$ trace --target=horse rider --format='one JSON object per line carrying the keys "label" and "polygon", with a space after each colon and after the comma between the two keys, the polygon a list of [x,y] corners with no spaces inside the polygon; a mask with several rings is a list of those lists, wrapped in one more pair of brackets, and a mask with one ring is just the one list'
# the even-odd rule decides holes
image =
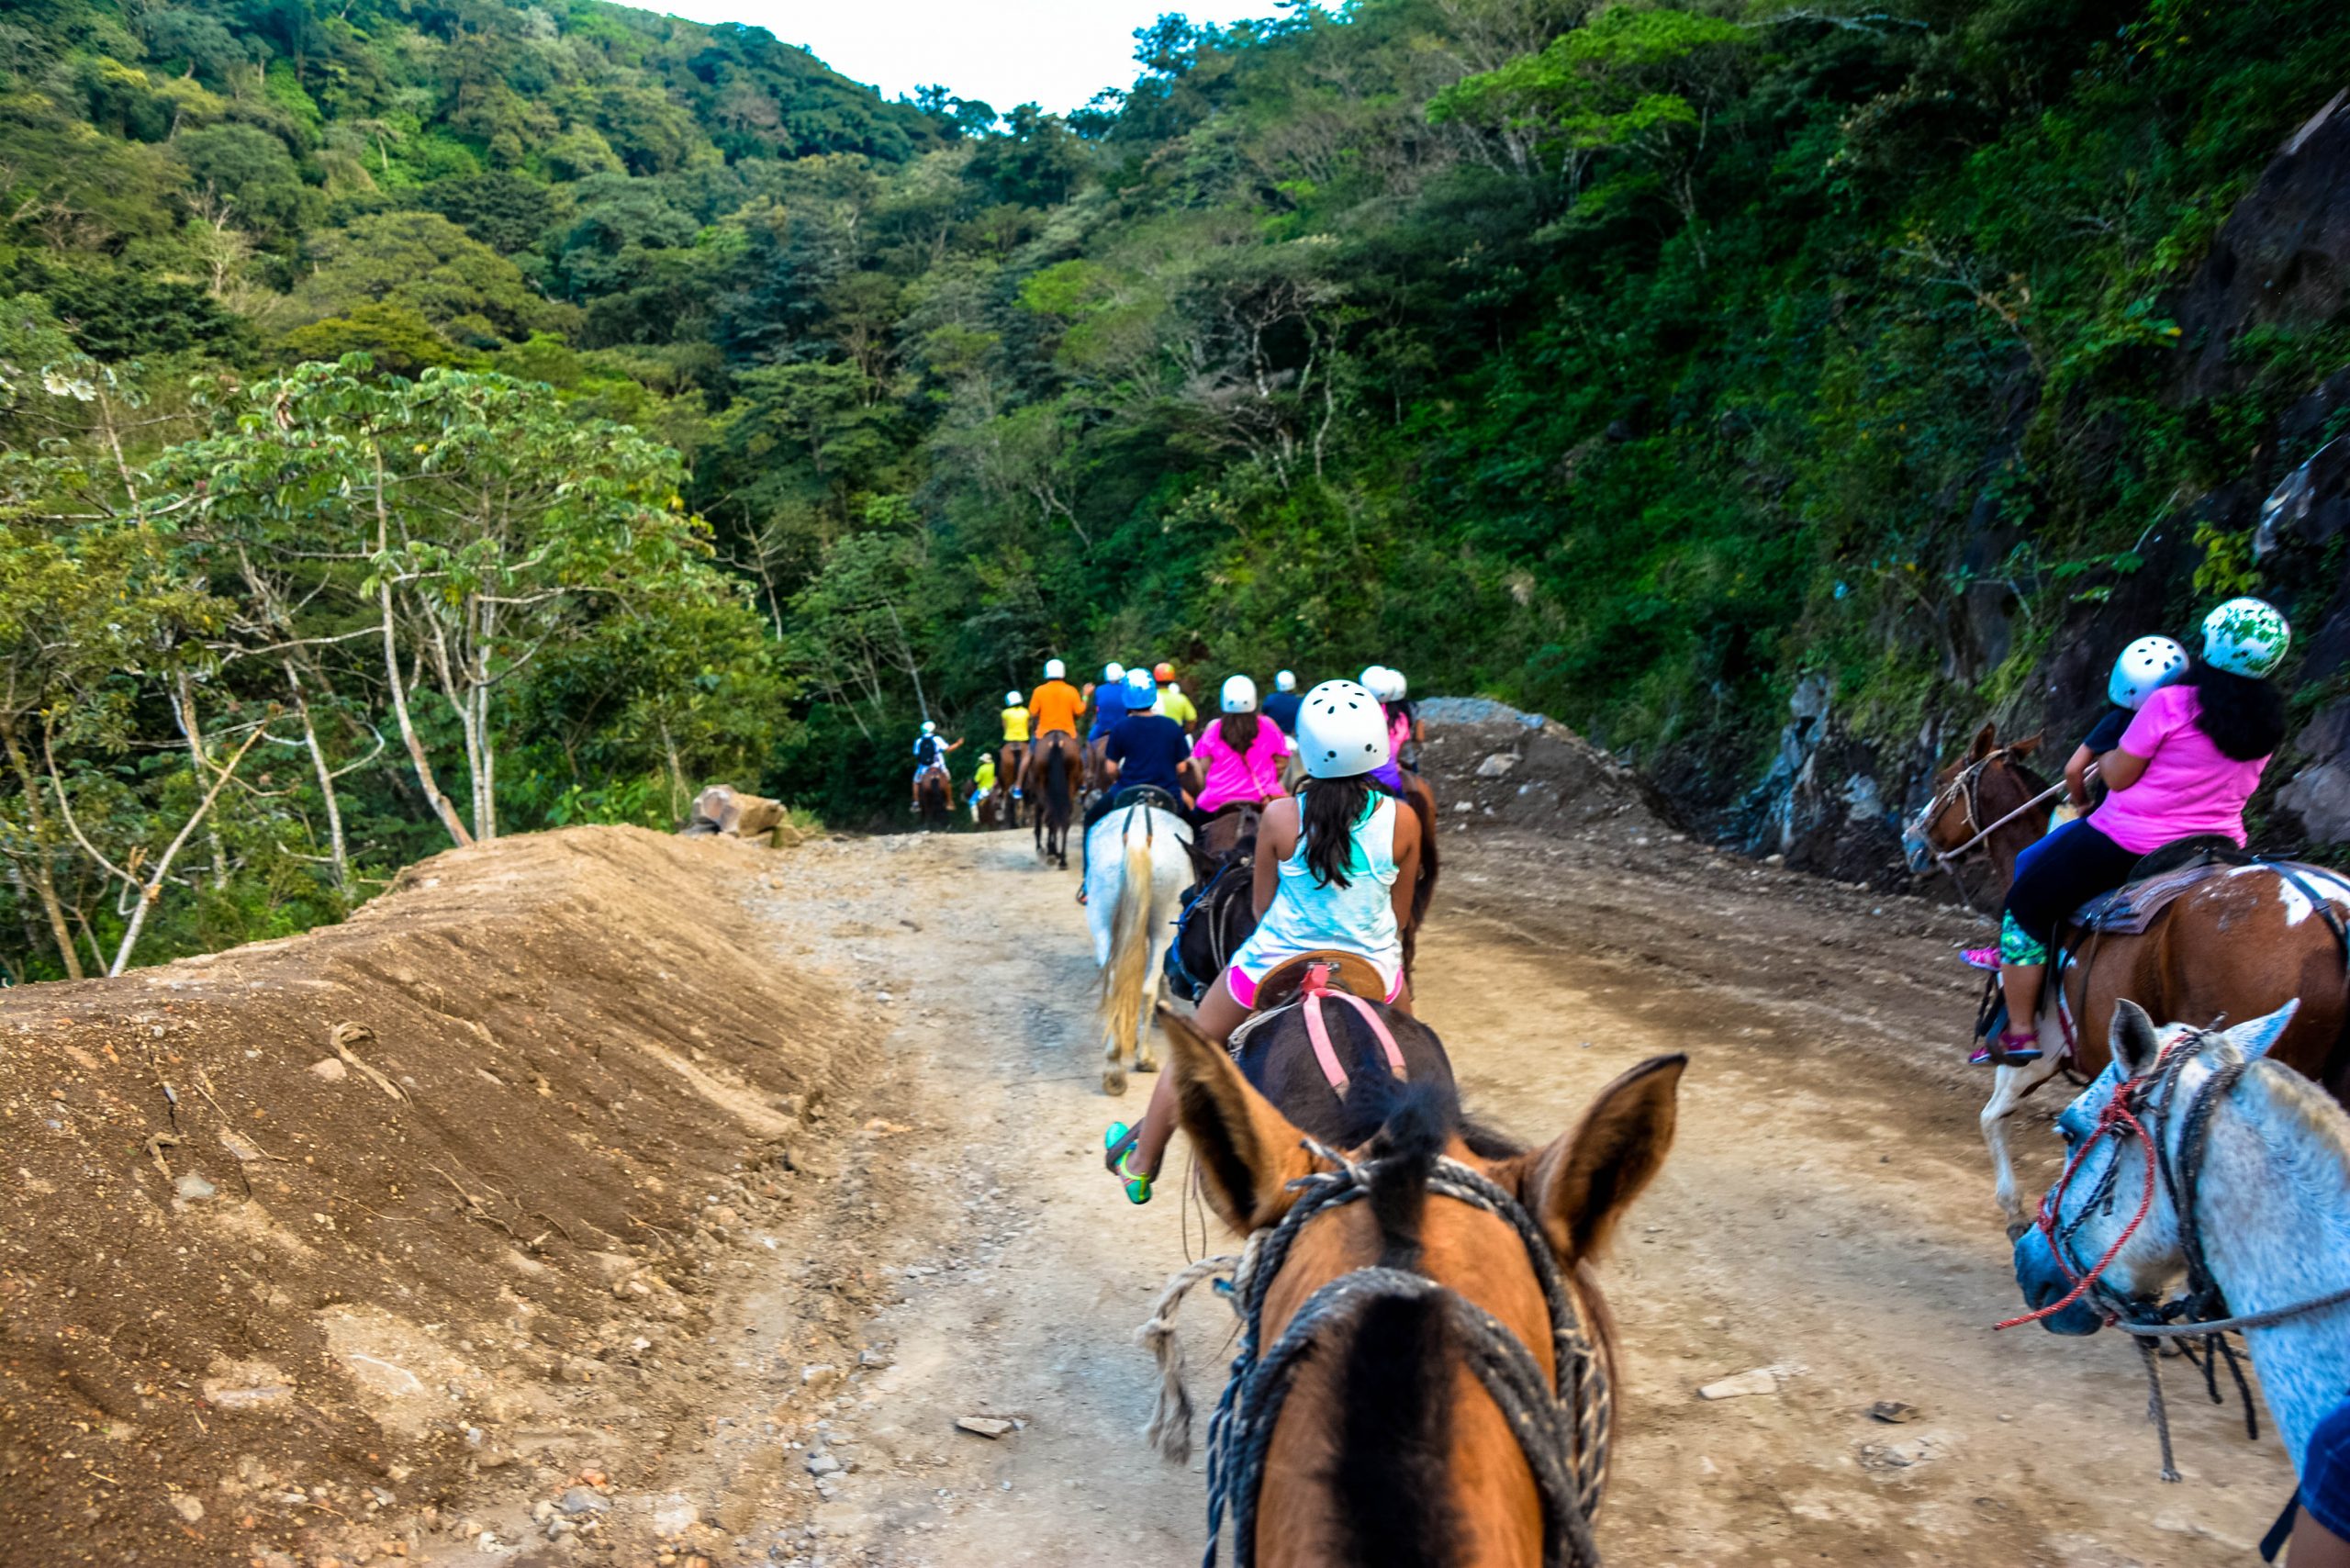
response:
{"label": "horse rider", "polygon": [[1156,789],[1167,797],[1169,810],[1183,815],[1186,791],[1192,780],[1191,742],[1180,724],[1156,711],[1157,685],[1150,670],[1138,665],[1126,671],[1124,696],[1125,715],[1104,740],[1103,759],[1109,784],[1085,811],[1080,834],[1080,885],[1077,901],[1084,903],[1084,843],[1091,828],[1114,809],[1134,803],[1138,791]]}
{"label": "horse rider", "polygon": [[1282,787],[1282,763],[1293,748],[1288,735],[1261,717],[1255,682],[1245,675],[1233,675],[1224,682],[1220,694],[1221,716],[1209,723],[1193,745],[1192,756],[1201,778],[1193,819],[1197,823],[1233,805],[1269,803],[1287,793]]}
{"label": "horse rider", "polygon": [[972,790],[968,802],[975,825],[979,823],[982,807],[994,790],[997,782],[997,767],[995,758],[991,754],[982,753],[975,768]]}
{"label": "horse rider", "polygon": [[[2109,675],[2108,693],[2110,706],[2086,735],[2064,767],[2067,799],[2052,814],[2050,832],[2088,812],[2093,805],[2088,785],[2105,754],[2113,750],[2138,711],[2155,690],[2173,682],[2189,667],[2188,650],[2168,637],[2154,635],[2135,639],[2119,656]],[[1985,971],[1998,969],[2000,949],[1997,944],[1967,950],[1961,956],[1967,965]],[[2046,841],[2044,837],[2018,855],[2017,871],[2031,859]]]}
{"label": "horse rider", "polygon": [[1294,736],[1302,697],[1297,689],[1297,678],[1292,670],[1282,669],[1276,674],[1274,694],[1263,700],[1262,712],[1286,735]]}
{"label": "horse rider", "polygon": [[1006,691],[1002,717],[1003,738],[1002,747],[1002,776],[1009,782],[1011,796],[1015,801],[1021,798],[1020,781],[1023,776],[1031,734],[1031,711],[1017,689]]}
{"label": "horse rider", "polygon": [[[1270,803],[1260,823],[1253,894],[1258,925],[1198,1004],[1193,1025],[1209,1040],[1223,1044],[1252,1010],[1262,980],[1280,965],[1311,953],[1334,950],[1358,955],[1373,966],[1384,986],[1384,1000],[1408,1015],[1411,999],[1403,971],[1401,934],[1417,879],[1421,844],[1419,818],[1374,780],[1376,770],[1390,761],[1387,725],[1377,698],[1356,682],[1338,680],[1317,685],[1301,702],[1296,740],[1309,779],[1297,795]],[[1130,1203],[1147,1203],[1175,1123],[1173,1074],[1161,1073],[1142,1121],[1133,1127],[1113,1123],[1106,1137],[1108,1165],[1124,1182]]]}
{"label": "horse rider", "polygon": [[1104,666],[1102,682],[1092,687],[1089,692],[1094,712],[1086,737],[1087,777],[1091,778],[1102,776],[1102,752],[1108,734],[1125,715],[1125,688],[1126,666],[1113,660]]}
{"label": "horse rider", "polygon": [[1162,661],[1154,666],[1153,675],[1159,687],[1158,711],[1182,726],[1188,735],[1196,736],[1199,723],[1198,709],[1184,693],[1176,679],[1176,671],[1170,663]]}
{"label": "horse rider", "polygon": [[1975,1063],[2020,1064],[2040,1057],[2036,1023],[2049,951],[2060,925],[2087,901],[2123,884],[2140,859],[2169,842],[2214,834],[2244,844],[2244,810],[2286,729],[2285,700],[2267,678],[2281,666],[2290,647],[2290,628],[2279,610],[2257,599],[2239,598],[2220,605],[2204,621],[2202,658],[2146,697],[2098,771],[2109,792],[2094,812],[2054,831],[2019,860],[2001,918],[1999,974],[2008,1026],[1973,1053]]}
{"label": "horse rider", "polygon": [[912,748],[915,766],[912,773],[911,809],[918,814],[920,810],[920,790],[924,777],[934,770],[945,782],[947,806],[951,812],[955,804],[953,785],[946,758],[963,746],[964,741],[959,738],[949,744],[939,738],[935,722],[925,720]]}
{"label": "horse rider", "polygon": [[1031,749],[1042,752],[1049,736],[1056,734],[1065,735],[1073,756],[1080,750],[1079,739],[1085,698],[1068,679],[1065,662],[1054,657],[1044,665],[1044,681],[1030,695],[1026,703],[1032,737]]}
{"label": "horse rider", "polygon": [[1378,782],[1391,792],[1401,794],[1404,790],[1400,757],[1400,741],[1408,736],[1408,722],[1400,731],[1388,695],[1395,689],[1396,673],[1383,665],[1374,664],[1365,668],[1355,684],[1371,692],[1380,707],[1382,723],[1388,735],[1389,758],[1374,775]]}
{"label": "horse rider", "polygon": [[1424,730],[1413,704],[1407,699],[1408,685],[1404,674],[1392,666],[1384,669],[1386,688],[1379,693],[1388,718],[1396,763],[1400,768],[1417,772],[1419,749],[1425,741]]}

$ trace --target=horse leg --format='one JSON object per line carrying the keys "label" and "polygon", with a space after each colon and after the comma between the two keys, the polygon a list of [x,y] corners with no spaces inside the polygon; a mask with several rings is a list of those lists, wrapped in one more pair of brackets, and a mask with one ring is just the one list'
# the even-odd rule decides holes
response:
{"label": "horse leg", "polygon": [[1979,1125],[1994,1167],[1996,1197],[2011,1242],[2029,1228],[2030,1219],[2018,1199],[2008,1131],[2013,1114],[2031,1090],[2055,1074],[2061,1060],[2053,1051],[2044,1051],[2040,1058],[2021,1066],[1997,1067],[1994,1092],[1979,1114]]}

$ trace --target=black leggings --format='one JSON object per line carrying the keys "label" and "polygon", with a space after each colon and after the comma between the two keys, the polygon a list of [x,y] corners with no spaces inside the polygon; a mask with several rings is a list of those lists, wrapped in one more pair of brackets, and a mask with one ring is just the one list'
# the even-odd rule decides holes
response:
{"label": "black leggings", "polygon": [[[2051,946],[2061,924],[2087,901],[2123,884],[2141,856],[2116,844],[2085,819],[2066,824],[2024,853],[2005,903],[2006,921],[2042,950]],[[2045,961],[2044,951],[2039,959],[2017,958],[2009,961]],[[2009,943],[2003,931],[2003,958]]]}

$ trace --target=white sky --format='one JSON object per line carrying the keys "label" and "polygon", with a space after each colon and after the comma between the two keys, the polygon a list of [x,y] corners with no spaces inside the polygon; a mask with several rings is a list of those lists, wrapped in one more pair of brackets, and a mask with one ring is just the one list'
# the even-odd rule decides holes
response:
{"label": "white sky", "polygon": [[1056,113],[1080,107],[1104,87],[1128,87],[1136,76],[1133,32],[1171,10],[1200,23],[1221,23],[1275,15],[1272,0],[637,0],[704,23],[732,21],[765,27],[784,42],[804,46],[834,69],[893,98],[929,83],[943,84],[957,95],[983,100],[1002,113],[1031,100]]}

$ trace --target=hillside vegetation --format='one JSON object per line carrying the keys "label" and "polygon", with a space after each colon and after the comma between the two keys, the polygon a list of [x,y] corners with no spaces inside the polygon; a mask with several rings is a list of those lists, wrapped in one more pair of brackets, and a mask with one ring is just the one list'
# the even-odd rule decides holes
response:
{"label": "hillside vegetation", "polygon": [[[2350,14],[2322,1],[2005,0],[1852,6],[1561,0],[1355,0],[1222,31],[1167,18],[1139,39],[1137,80],[1067,118],[927,92],[890,104],[755,28],[699,26],[583,0],[31,0],[0,18],[0,963],[17,979],[79,972],[296,928],[339,913],[397,864],[459,838],[581,820],[665,822],[708,777],[760,783],[845,821],[896,808],[912,722],[926,711],[976,734],[1047,654],[1322,674],[1393,661],[1421,691],[1481,689],[1555,714],[1648,767],[1694,812],[1723,811],[1757,778],[1799,685],[1897,796],[1954,723],[2077,713],[2106,645],[2256,587],[2313,625],[2342,568],[2338,538],[2253,551],[2257,496],[2341,422],[2316,389],[2344,359],[2339,235],[2232,315],[2207,264],[2232,210],[2340,85]],[[2301,700],[2313,711],[2339,678],[2312,664]]]}

